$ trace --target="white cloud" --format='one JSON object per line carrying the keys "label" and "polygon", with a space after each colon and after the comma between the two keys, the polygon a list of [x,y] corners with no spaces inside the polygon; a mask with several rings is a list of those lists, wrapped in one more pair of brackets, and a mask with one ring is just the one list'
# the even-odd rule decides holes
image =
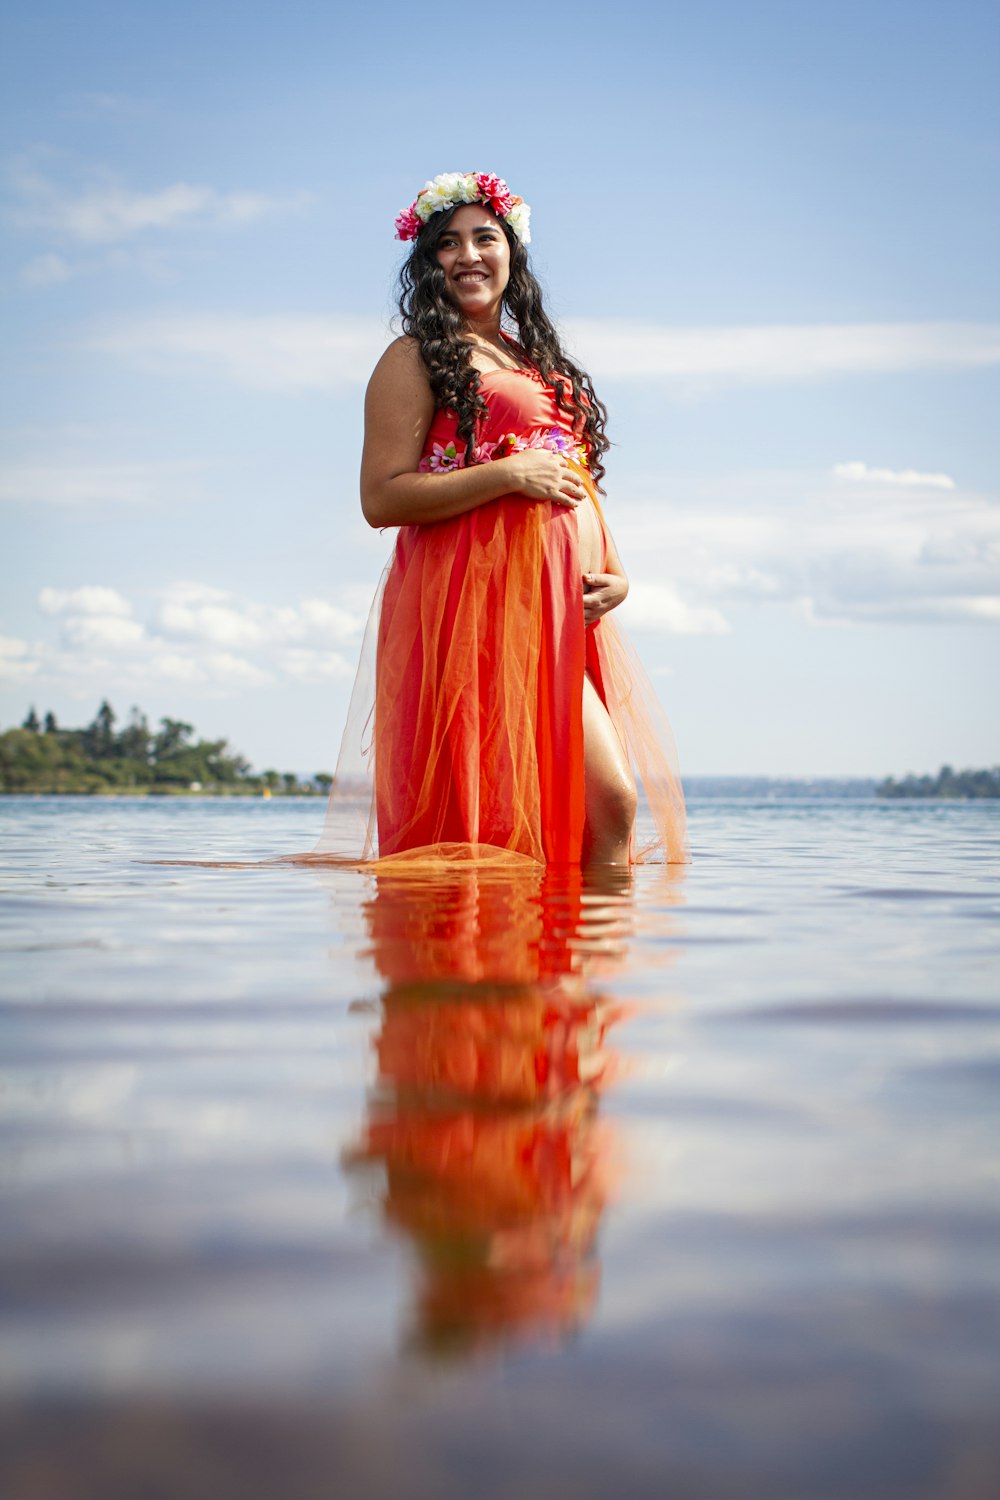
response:
{"label": "white cloud", "polygon": [[71,186],[45,175],[27,160],[16,162],[8,174],[14,199],[10,217],[20,229],[46,233],[67,241],[94,246],[115,244],[143,234],[188,228],[200,230],[238,228],[268,216],[300,211],[310,200],[308,195],[277,196],[244,191],[222,192],[208,185],[180,181],[145,192],[128,188],[117,175],[104,167],[88,170],[83,182]]}
{"label": "white cloud", "polygon": [[158,632],[165,637],[197,640],[209,645],[247,647],[266,645],[272,647],[296,643],[351,644],[359,638],[364,624],[364,613],[332,605],[318,599],[306,599],[296,606],[266,606],[250,601],[234,601],[221,591],[181,581],[165,590],[155,621]]}
{"label": "white cloud", "polygon": [[155,680],[192,684],[206,682],[206,674],[204,664],[190,656],[185,656],[178,653],[164,652],[150,657],[150,675]]}
{"label": "white cloud", "polygon": [[633,600],[639,605],[634,627],[678,633],[718,630],[719,622],[708,611],[728,619],[735,608],[768,603],[800,606],[812,621],[960,622],[989,624],[1000,620],[1000,503],[972,492],[863,477],[846,484],[832,476],[763,473],[697,482],[660,476],[647,489],[641,481],[622,481],[617,485],[612,525],[633,583],[622,617],[627,624]]}
{"label": "white cloud", "polygon": [[231,653],[220,652],[211,654],[206,658],[204,664],[208,678],[216,682],[236,684],[243,686],[256,686],[266,684],[272,680],[272,674],[247,660]]}
{"label": "white cloud", "polygon": [[182,580],[173,583],[163,591],[164,598],[170,602],[179,605],[194,607],[211,604],[223,604],[229,597],[225,591],[216,587],[199,582]]}
{"label": "white cloud", "polygon": [[147,641],[146,632],[139,622],[114,616],[96,616],[85,615],[68,619],[63,623],[62,634],[64,642],[69,648],[88,650],[93,649],[128,650],[141,646]]}
{"label": "white cloud", "polygon": [[296,648],[283,651],[279,658],[284,675],[300,682],[321,682],[331,680],[349,680],[355,674],[356,662],[349,660],[339,653],[308,648]]}
{"label": "white cloud", "polygon": [[827,598],[804,598],[808,618],[821,622],[849,619],[859,622],[876,622],[900,624],[957,623],[1000,623],[1000,593],[990,596],[960,596],[916,597],[909,600],[904,597],[862,598],[852,601],[849,609],[845,609],[843,601]]}
{"label": "white cloud", "polygon": [[158,498],[178,466],[157,466],[139,463],[78,463],[68,460],[51,463],[22,462],[0,466],[0,501],[30,505],[149,504]]}
{"label": "white cloud", "polygon": [[320,638],[336,643],[352,640],[357,634],[362,614],[367,612],[371,594],[369,589],[362,605],[362,610],[353,612],[318,599],[306,599],[301,606],[301,613],[309,628]]}
{"label": "white cloud", "polygon": [[160,634],[169,637],[182,637],[222,646],[243,646],[256,645],[266,638],[262,626],[231,607],[212,603],[193,606],[168,601],[159,610],[157,624]]}
{"label": "white cloud", "polygon": [[[279,680],[324,682],[352,678],[365,616],[314,598],[292,605],[270,605],[232,597],[220,589],[194,581],[181,581],[165,589],[147,625],[135,619],[131,603],[115,588],[88,585],[70,590],[46,588],[39,593],[39,610],[59,621],[59,644],[5,638],[0,644],[0,674],[12,679],[37,676],[46,681],[96,682],[102,692],[110,679],[118,687],[139,687],[156,680],[234,690],[261,686]],[[357,586],[368,602],[374,589]],[[343,655],[330,646],[345,645]]]}
{"label": "white cloud", "polygon": [[868,483],[898,485],[914,488],[935,488],[953,491],[956,486],[953,478],[945,473],[926,473],[911,469],[897,470],[870,467],[864,462],[853,461],[834,465],[832,471],[836,479],[854,483]]}
{"label": "white cloud", "polygon": [[[567,340],[599,384],[611,380],[655,381],[680,395],[698,394],[732,384],[763,384],[913,370],[975,368],[1000,365],[1000,325],[967,323],[788,325],[704,328],[677,328],[590,318],[566,323]],[[143,319],[105,330],[94,338],[93,347],[144,368],[182,372],[203,368],[235,383],[265,389],[330,391],[364,382],[391,335],[382,322],[345,316],[253,316],[193,313]]]}
{"label": "white cloud", "polygon": [[722,385],[783,383],[787,381],[941,368],[979,368],[1000,364],[1000,324],[957,323],[770,325],[759,326],[674,328],[612,320],[589,319],[567,322],[566,335],[595,380],[660,380],[697,391]]}
{"label": "white cloud", "polygon": [[18,681],[38,675],[39,664],[27,641],[14,637],[0,636],[0,680]]}
{"label": "white cloud", "polygon": [[[82,586],[72,590],[44,588],[39,592],[38,603],[43,614],[59,618],[61,648],[71,660],[81,659],[95,651],[104,651],[133,653],[147,644],[146,631],[140,623],[131,618],[132,606],[116,589],[104,586]],[[43,646],[40,657],[52,667],[54,659]]]}
{"label": "white cloud", "polygon": [[73,590],[59,590],[47,587],[40,591],[38,602],[43,612],[50,615],[70,614],[76,616],[109,616],[126,617],[131,614],[131,605],[117,590],[103,586],[82,586]]}
{"label": "white cloud", "polygon": [[363,318],[251,316],[208,314],[145,319],[109,330],[93,339],[93,347],[146,370],[183,372],[204,369],[234,383],[261,389],[330,391],[364,383],[391,336],[384,325]]}
{"label": "white cloud", "polygon": [[671,634],[727,634],[730,626],[720,610],[710,605],[697,605],[685,602],[670,583],[657,583],[641,580],[632,583],[622,618],[627,626],[634,629],[664,631]]}

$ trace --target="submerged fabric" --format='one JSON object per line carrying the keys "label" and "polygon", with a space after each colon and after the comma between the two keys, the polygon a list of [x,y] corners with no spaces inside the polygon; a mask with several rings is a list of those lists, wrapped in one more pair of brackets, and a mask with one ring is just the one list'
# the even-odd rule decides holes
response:
{"label": "submerged fabric", "polygon": [[[603,553],[607,538],[596,488],[584,466],[573,464],[588,489],[590,514],[512,494],[440,523],[401,527],[372,613],[323,838],[317,852],[346,855],[343,813],[353,793],[358,810],[366,812],[364,856],[390,860],[523,859],[538,863],[578,863],[585,852],[583,677],[588,673],[611,717],[653,813],[658,835],[651,846],[630,851],[633,859],[686,860],[684,804],[669,727],[641,668],[609,615],[584,627],[580,527],[597,522]],[[571,416],[559,408],[554,390],[533,370],[499,370],[481,374],[481,391],[490,411],[476,430],[477,447],[557,429],[575,438]],[[425,440],[425,460],[453,443],[462,462],[455,412],[438,411]],[[363,762],[372,781],[370,803],[351,775]]]}

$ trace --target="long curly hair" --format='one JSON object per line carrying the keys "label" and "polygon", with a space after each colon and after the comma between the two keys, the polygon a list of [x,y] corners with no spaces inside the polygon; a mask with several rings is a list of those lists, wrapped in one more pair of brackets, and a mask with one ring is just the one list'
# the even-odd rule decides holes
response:
{"label": "long curly hair", "polygon": [[[436,256],[438,242],[458,207],[433,214],[420,231],[399,274],[399,310],[403,333],[417,340],[437,407],[454,410],[458,417],[457,433],[472,454],[477,420],[488,413],[459,309],[445,295],[445,276]],[[558,407],[572,416],[573,432],[588,447],[590,472],[599,489],[605,472],[602,457],[611,445],[605,431],[608,410],[595,394],[591,378],[567,356],[556,329],[544,310],[542,289],[529,267],[527,250],[503,219],[496,218],[510,246],[510,278],[503,297],[503,310],[516,328],[516,339],[528,360],[553,389]]]}

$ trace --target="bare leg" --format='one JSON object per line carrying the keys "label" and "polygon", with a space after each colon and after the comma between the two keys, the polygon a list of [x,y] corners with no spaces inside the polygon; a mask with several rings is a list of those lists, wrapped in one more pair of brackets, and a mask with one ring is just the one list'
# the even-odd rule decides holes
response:
{"label": "bare leg", "polygon": [[584,858],[586,864],[628,864],[629,842],[636,814],[637,798],[635,785],[622,744],[607,712],[590,678],[585,674],[583,688],[583,712],[586,819]]}

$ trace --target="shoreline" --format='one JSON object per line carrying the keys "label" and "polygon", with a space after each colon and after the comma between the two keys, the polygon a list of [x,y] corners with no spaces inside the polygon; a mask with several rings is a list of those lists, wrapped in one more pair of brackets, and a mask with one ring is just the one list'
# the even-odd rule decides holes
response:
{"label": "shoreline", "polygon": [[[864,789],[846,781],[842,788],[826,783],[820,787],[804,779],[800,785],[786,779],[778,783],[761,782],[755,786],[752,778],[733,778],[735,784],[728,788],[721,784],[722,778],[705,778],[711,785],[699,786],[697,777],[684,785],[687,804],[731,800],[786,802],[815,802],[834,801],[886,805],[894,803],[921,804],[991,803],[1000,800],[995,796],[886,794]],[[294,791],[266,790],[113,788],[86,790],[51,788],[25,789],[0,787],[0,799],[38,800],[57,797],[78,800],[127,801],[268,801],[283,802],[297,800],[325,802],[329,796],[329,791],[300,788]]]}

